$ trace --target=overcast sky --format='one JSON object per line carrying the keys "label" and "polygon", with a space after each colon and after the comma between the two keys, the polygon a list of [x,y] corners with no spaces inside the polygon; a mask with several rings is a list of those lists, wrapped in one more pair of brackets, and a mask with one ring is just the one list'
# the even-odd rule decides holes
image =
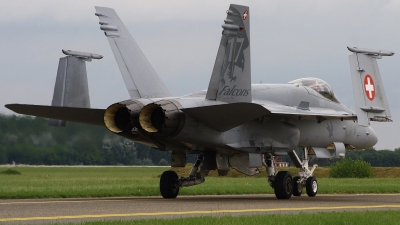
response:
{"label": "overcast sky", "polygon": [[[48,105],[51,103],[59,58],[64,56],[60,49],[68,49],[105,55],[102,60],[95,60],[87,64],[91,104],[93,108],[107,108],[110,104],[130,98],[106,38],[99,28],[94,6],[102,6],[114,8],[172,94],[178,96],[207,88],[221,36],[221,25],[226,17],[225,12],[231,1],[75,1],[71,0],[65,1],[40,0],[30,1],[3,0],[0,10],[0,106],[0,113],[12,114],[4,105],[8,103],[20,103]],[[378,61],[379,66],[391,110],[394,123],[373,123],[379,139],[376,149],[393,149],[400,146],[399,136],[400,130],[400,102],[398,98],[400,94],[400,26],[400,1],[392,0],[382,0],[368,1],[363,0],[309,1],[279,0],[281,1],[237,1],[231,3],[250,5],[251,35],[252,83],[285,83],[301,77],[318,77],[328,82],[342,102],[354,110],[354,99],[349,67],[347,46],[351,46],[390,50],[398,54]]]}

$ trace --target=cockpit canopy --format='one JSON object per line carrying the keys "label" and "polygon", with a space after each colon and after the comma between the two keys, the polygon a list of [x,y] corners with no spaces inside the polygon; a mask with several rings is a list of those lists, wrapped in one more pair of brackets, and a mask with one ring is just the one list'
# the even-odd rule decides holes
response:
{"label": "cockpit canopy", "polygon": [[297,79],[290,82],[288,83],[298,86],[302,86],[309,87],[316,91],[321,95],[326,98],[332,101],[339,103],[339,101],[337,97],[335,95],[331,87],[324,81],[320,79],[316,78],[299,78],[301,79]]}

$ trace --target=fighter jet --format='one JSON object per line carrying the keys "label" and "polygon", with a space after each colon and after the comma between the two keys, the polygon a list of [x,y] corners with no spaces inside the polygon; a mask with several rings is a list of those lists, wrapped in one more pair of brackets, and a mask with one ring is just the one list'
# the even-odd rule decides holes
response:
{"label": "fighter jet", "polygon": [[[284,84],[251,84],[250,29],[250,7],[232,4],[226,12],[227,16],[222,25],[222,35],[209,84],[208,89],[178,97],[172,96],[138,46],[114,10],[110,8],[96,7],[95,15],[99,17],[100,28],[104,33],[108,40],[130,95],[130,99],[112,104],[106,109],[93,109],[89,108],[11,104],[5,106],[17,113],[61,120],[72,121],[107,127],[111,132],[136,142],[150,146],[159,150],[172,152],[171,167],[185,167],[187,154],[198,154],[197,160],[187,177],[179,177],[173,170],[165,171],[160,178],[160,193],[165,198],[177,198],[180,188],[201,184],[210,170],[218,170],[219,175],[224,176],[232,168],[250,176],[259,173],[259,168],[266,167],[269,185],[273,188],[277,199],[289,199],[292,195],[300,196],[305,188],[307,196],[314,197],[318,191],[317,179],[312,174],[318,165],[308,166],[310,154],[320,158],[338,158],[345,157],[345,150],[369,148],[377,143],[376,134],[370,125],[371,121],[388,122],[391,116],[376,60],[386,56],[392,56],[394,52],[351,47],[347,47],[352,53],[349,57],[356,107],[356,112],[343,105],[326,82],[317,78],[300,78]],[[278,171],[274,164],[274,157],[289,155],[295,166],[299,168],[299,174],[293,177],[288,171]],[[296,148],[302,149],[302,156],[296,155]]]}

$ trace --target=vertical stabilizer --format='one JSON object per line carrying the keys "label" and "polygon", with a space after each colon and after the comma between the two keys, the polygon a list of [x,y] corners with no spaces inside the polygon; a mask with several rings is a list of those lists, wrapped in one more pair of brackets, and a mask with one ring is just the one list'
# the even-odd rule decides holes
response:
{"label": "vertical stabilizer", "polygon": [[[68,56],[66,57],[60,58],[57,74],[54,90],[53,98],[52,102],[52,106],[70,107],[85,108],[90,108],[90,103],[88,86],[87,75],[86,70],[85,59],[78,58],[74,56]],[[61,120],[49,119],[48,124],[52,126],[65,126],[66,122]]]}
{"label": "vertical stabilizer", "polygon": [[118,65],[122,75],[131,98],[133,99],[144,98],[152,98],[167,97],[172,96],[153,68],[139,47],[114,10],[110,8],[100,7],[95,6],[96,10],[95,15],[99,17],[100,30],[103,30],[108,40]]}
{"label": "vertical stabilizer", "polygon": [[391,121],[391,115],[387,99],[385,93],[382,81],[377,62],[382,56],[391,56],[395,53],[388,51],[355,48],[348,47],[348,48],[353,54],[349,56],[351,73],[353,85],[355,99],[358,124],[363,126],[367,126],[371,123],[368,121],[373,121],[386,122]]}
{"label": "vertical stabilizer", "polygon": [[225,22],[222,26],[223,30],[220,44],[212,73],[206,97],[206,99],[222,101],[227,103],[240,102],[252,102],[251,91],[251,82],[250,37],[250,18],[249,7],[245,6],[231,4],[228,11],[227,9],[227,18],[223,21]]}

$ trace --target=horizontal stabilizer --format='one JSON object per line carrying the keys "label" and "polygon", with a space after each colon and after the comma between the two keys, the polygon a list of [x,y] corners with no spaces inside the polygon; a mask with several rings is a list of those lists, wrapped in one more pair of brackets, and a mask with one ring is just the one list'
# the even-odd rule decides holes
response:
{"label": "horizontal stabilizer", "polygon": [[180,109],[184,112],[190,116],[202,122],[209,127],[215,130],[223,132],[233,128],[267,114],[270,112],[262,106],[257,104],[249,103],[233,103],[231,104],[227,104],[208,106],[192,108]]}
{"label": "horizontal stabilizer", "polygon": [[104,115],[105,109],[76,108],[69,107],[47,106],[35,105],[15,104],[9,104],[4,106],[17,113],[22,114],[41,117],[69,121],[82,123],[101,126],[104,126]]}

